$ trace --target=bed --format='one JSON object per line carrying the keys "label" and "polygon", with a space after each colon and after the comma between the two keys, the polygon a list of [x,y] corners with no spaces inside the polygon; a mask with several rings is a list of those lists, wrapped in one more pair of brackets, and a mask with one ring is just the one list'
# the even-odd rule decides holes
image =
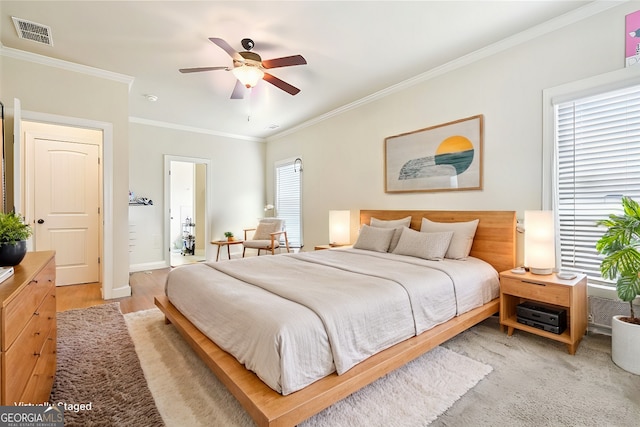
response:
{"label": "bed", "polygon": [[[237,262],[181,267],[171,272],[167,284],[167,295],[156,298],[156,303],[181,334],[260,426],[295,425],[497,312],[499,307],[497,295],[497,273],[515,266],[515,211],[386,211],[362,210],[359,215],[363,228],[355,248],[266,257],[254,257]],[[476,226],[468,258],[461,260],[408,256],[399,249],[406,249],[407,236],[422,238],[426,234],[407,230],[393,243],[399,247],[395,254],[374,250],[365,243],[364,234],[380,236],[402,219],[414,230],[435,231],[429,235],[447,240],[452,234],[446,228],[475,221]],[[419,278],[428,270],[430,288],[425,292]],[[425,294],[436,296],[430,308],[420,311],[428,303]],[[258,301],[270,308],[250,319],[259,310]],[[296,288],[304,288],[301,296],[292,294]],[[487,282],[473,292],[475,282]],[[296,319],[285,324],[282,316]],[[345,327],[346,321],[354,321],[353,326]],[[353,313],[340,309],[348,305]],[[279,276],[272,282],[267,276]],[[276,274],[280,269],[287,274]]]}

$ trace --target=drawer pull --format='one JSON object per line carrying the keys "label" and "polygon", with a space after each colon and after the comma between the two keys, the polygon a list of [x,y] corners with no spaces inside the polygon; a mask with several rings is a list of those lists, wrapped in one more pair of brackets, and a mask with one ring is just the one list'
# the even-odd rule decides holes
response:
{"label": "drawer pull", "polygon": [[40,335],[40,331],[36,332],[35,331],[34,335],[39,336]]}
{"label": "drawer pull", "polygon": [[34,311],[34,316],[39,316],[40,314],[40,313],[36,311],[35,313]]}
{"label": "drawer pull", "polygon": [[539,286],[546,286],[546,284],[542,283],[529,281],[523,280],[522,282],[524,283],[531,284]]}
{"label": "drawer pull", "polygon": [[33,355],[37,357],[39,357],[42,355],[40,353],[34,352]]}

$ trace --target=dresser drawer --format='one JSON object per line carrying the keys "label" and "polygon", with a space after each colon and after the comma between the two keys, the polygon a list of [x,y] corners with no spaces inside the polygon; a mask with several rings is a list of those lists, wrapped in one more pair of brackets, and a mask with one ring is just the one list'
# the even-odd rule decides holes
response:
{"label": "dresser drawer", "polygon": [[20,297],[12,300],[5,309],[4,317],[5,327],[4,333],[2,337],[2,351],[6,351],[17,337],[50,291],[51,287],[55,285],[55,263],[52,259],[46,266],[20,293]]}
{"label": "dresser drawer", "polygon": [[500,282],[501,292],[527,299],[563,306],[569,306],[571,302],[571,288],[567,286],[552,284],[553,283],[537,282],[534,280],[520,280],[503,277]]}
{"label": "dresser drawer", "polygon": [[55,319],[56,301],[54,295],[55,289],[53,285],[41,305],[35,309],[34,313],[24,329],[16,339],[10,349],[3,354],[5,366],[12,366],[17,368],[5,371],[3,394],[6,398],[5,402],[18,401],[31,377],[38,362],[42,355],[52,331],[55,331],[56,323]]}
{"label": "dresser drawer", "polygon": [[50,391],[53,385],[56,369],[56,331],[54,328],[50,333],[45,342],[40,356],[37,360],[36,365],[21,397],[19,401],[24,403],[41,404],[49,400]]}

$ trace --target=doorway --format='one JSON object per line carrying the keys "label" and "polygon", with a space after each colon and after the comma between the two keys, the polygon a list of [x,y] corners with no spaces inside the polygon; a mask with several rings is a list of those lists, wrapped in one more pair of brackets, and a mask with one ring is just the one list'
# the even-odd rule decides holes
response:
{"label": "doorway", "polygon": [[25,218],[33,228],[32,248],[37,251],[56,250],[56,283],[58,286],[101,282],[100,267],[102,232],[101,220],[102,204],[102,178],[101,159],[103,136],[102,131],[51,124],[23,121],[21,125],[24,133],[25,165]]}
{"label": "doorway", "polygon": [[165,201],[167,217],[166,226],[166,240],[169,255],[168,264],[173,267],[186,264],[206,261],[208,244],[206,240],[208,233],[207,190],[208,160],[204,159],[188,158],[172,156],[165,156],[165,164],[167,180],[165,189],[166,195]]}

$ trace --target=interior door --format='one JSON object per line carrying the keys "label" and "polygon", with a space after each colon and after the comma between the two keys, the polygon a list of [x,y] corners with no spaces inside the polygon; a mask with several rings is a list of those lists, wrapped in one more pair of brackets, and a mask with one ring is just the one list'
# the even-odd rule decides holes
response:
{"label": "interior door", "polygon": [[[56,281],[58,285],[64,285],[99,282],[100,272],[99,266],[100,250],[100,203],[101,197],[99,160],[101,148],[96,142],[101,139],[101,131],[83,129],[87,135],[71,135],[67,136],[25,131],[27,138],[27,145],[32,151],[32,184],[26,191],[33,193],[32,203],[33,209],[30,218],[33,222],[34,234],[33,242],[35,250],[56,250],[57,277]],[[67,129],[73,134],[79,130],[56,126],[56,130]]]}

